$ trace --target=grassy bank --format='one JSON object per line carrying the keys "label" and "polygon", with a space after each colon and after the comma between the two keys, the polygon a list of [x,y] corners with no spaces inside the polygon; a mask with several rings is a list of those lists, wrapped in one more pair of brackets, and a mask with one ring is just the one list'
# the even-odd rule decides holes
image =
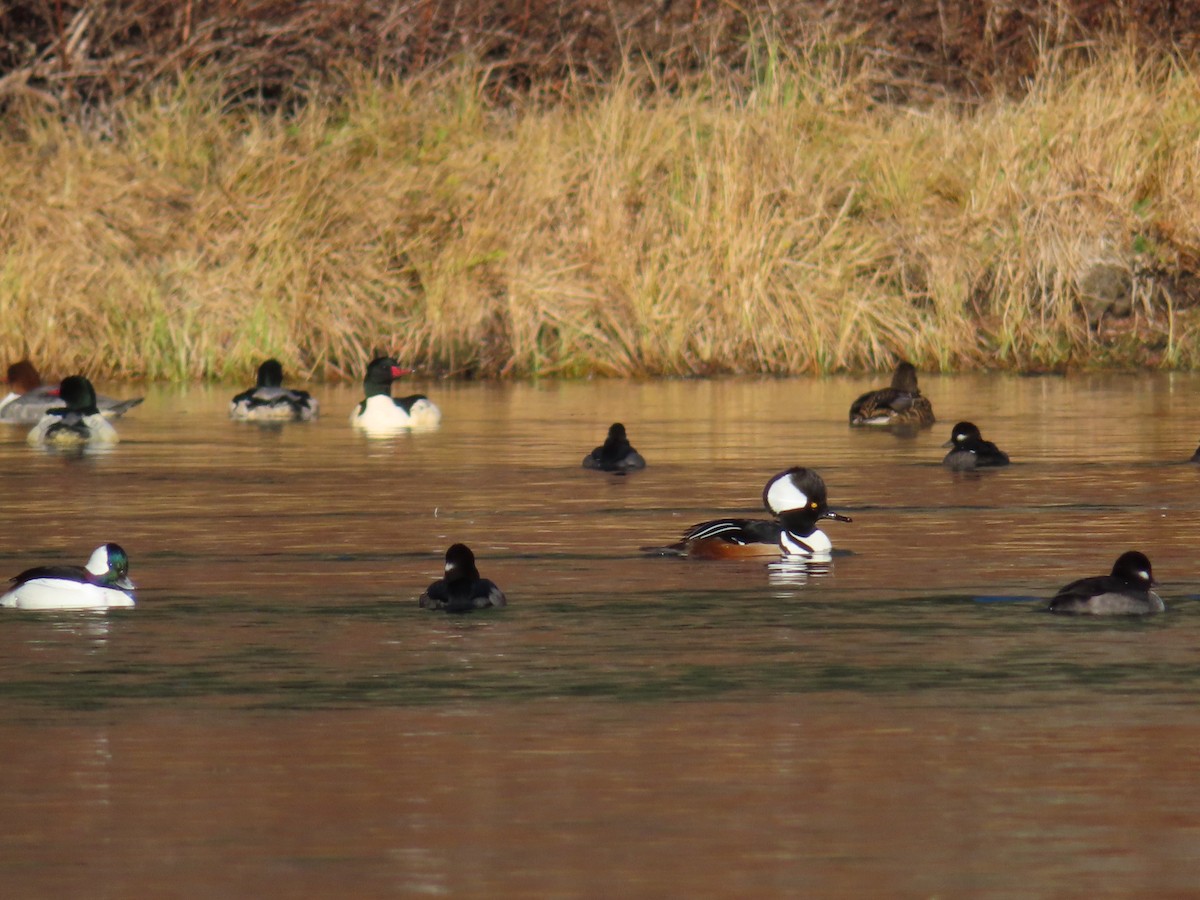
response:
{"label": "grassy bank", "polygon": [[872,74],[828,44],[790,59],[758,53],[752,89],[733,88],[715,76],[684,91],[657,91],[633,73],[602,92],[492,109],[484,99],[484,72],[470,67],[393,84],[363,77],[344,100],[312,103],[290,118],[220,111],[216,86],[196,80],[121,107],[111,124],[69,125],[33,105],[10,112],[0,144],[0,358],[55,360],[56,368],[124,377],[185,378],[246,374],[267,353],[302,375],[357,374],[374,347],[437,370],[493,376],[750,372],[793,373],[886,367],[899,355],[931,368],[1139,365],[1194,367],[1200,359],[1195,275],[1200,239],[1200,91],[1194,74],[1168,62],[1147,67],[1116,50],[1070,72],[1046,62],[1039,82],[1019,100],[996,99],[971,107],[897,108],[872,100]]}

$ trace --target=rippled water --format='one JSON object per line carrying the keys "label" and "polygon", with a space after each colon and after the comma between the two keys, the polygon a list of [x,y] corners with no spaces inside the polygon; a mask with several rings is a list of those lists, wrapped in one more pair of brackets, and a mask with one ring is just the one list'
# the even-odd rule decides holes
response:
{"label": "rippled water", "polygon": [[[1186,463],[1200,436],[1192,418],[1200,377],[1141,376],[924,378],[940,423],[911,440],[845,426],[848,402],[881,379],[678,381],[641,383],[424,384],[446,415],[440,431],[370,441],[347,426],[355,388],[317,387],[325,418],[272,431],[225,420],[230,388],[151,389],[146,402],[118,424],[123,440],[112,452],[73,460],[28,448],[19,428],[0,431],[5,511],[0,573],[48,562],[83,562],[98,543],[114,539],[129,551],[139,608],[109,615],[5,612],[0,618],[0,809],[5,810],[0,876],[6,896],[747,896],[978,896],[1187,894],[1200,881],[1200,709],[1200,566],[1195,556],[1200,468]],[[765,478],[792,463],[820,469],[835,508],[856,520],[826,526],[839,552],[829,575],[785,578],[761,562],[697,562],[641,557],[639,546],[672,541],[688,524],[724,513],[756,514]],[[1148,552],[1171,612],[1142,622],[1048,617],[1039,607],[1066,580],[1105,572],[1123,549]],[[466,541],[511,600],[507,610],[453,618],[415,606],[452,541]],[[944,472],[940,446],[956,419],[970,418],[1015,459],[1010,469],[976,475]],[[619,419],[650,466],[625,478],[582,470],[578,462]]]}

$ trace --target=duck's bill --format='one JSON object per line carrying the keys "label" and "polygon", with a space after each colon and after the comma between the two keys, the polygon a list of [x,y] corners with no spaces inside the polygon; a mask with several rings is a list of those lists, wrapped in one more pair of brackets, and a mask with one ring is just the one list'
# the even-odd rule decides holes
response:
{"label": "duck's bill", "polygon": [[954,447],[956,442],[952,439],[940,445],[942,449],[949,449]]}
{"label": "duck's bill", "polygon": [[133,582],[126,576],[114,581],[114,585],[119,588],[125,590],[133,590],[135,586]]}
{"label": "duck's bill", "polygon": [[827,518],[839,521],[848,522],[853,522],[852,518],[832,511],[827,511],[823,514],[823,518]]}

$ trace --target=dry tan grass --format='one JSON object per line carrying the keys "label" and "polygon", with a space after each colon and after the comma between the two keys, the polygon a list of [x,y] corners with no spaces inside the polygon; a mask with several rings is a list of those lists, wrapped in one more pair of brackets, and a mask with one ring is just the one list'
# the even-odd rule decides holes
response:
{"label": "dry tan grass", "polygon": [[494,376],[751,372],[793,373],[887,367],[901,355],[931,368],[1133,365],[1195,366],[1200,356],[1196,322],[1200,95],[1195,76],[1174,62],[1145,67],[1117,48],[1071,71],[1051,66],[1024,98],[969,107],[897,108],[873,100],[874,75],[827,43],[789,59],[763,54],[750,92],[714,76],[686,91],[657,90],[634,70],[603,92],[497,109],[484,102],[484,71],[471,67],[394,84],[359,75],[346,101],[311,104],[290,118],[221,111],[218,86],[197,79],[123,108],[109,130],[68,125],[33,105],[11,115],[0,159],[0,358],[32,357],[94,374],[175,379],[244,375],[268,354],[302,375],[355,377],[375,347],[438,370]]}

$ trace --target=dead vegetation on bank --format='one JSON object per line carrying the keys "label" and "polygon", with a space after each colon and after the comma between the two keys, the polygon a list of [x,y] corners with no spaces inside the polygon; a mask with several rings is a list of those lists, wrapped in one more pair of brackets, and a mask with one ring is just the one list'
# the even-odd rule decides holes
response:
{"label": "dead vegetation on bank", "polygon": [[[602,72],[600,64],[573,65],[517,91],[513,62],[479,59],[392,79],[392,67],[352,60],[308,83],[302,67],[268,69],[253,54],[233,56],[243,64],[196,70],[159,46],[154,54],[114,40],[141,88],[41,50],[5,78],[9,107],[0,157],[0,358],[31,356],[100,375],[181,379],[246,374],[267,354],[305,375],[358,377],[363,360],[381,346],[438,371],[486,376],[793,373],[888,367],[900,355],[927,367],[1050,369],[1096,365],[1194,367],[1200,361],[1197,196],[1200,91],[1181,54],[1149,58],[1140,45],[1042,53],[1018,96],[925,91],[922,104],[880,103],[882,85],[894,96],[914,94],[881,52],[865,52],[862,31],[844,38],[825,31],[808,40],[743,39],[736,55],[667,79],[664,58],[632,60],[613,77],[575,80],[577,71]],[[140,27],[162,40],[231,39],[199,25],[202,8],[245,16],[270,4],[160,4]],[[64,5],[61,52],[100,61],[96,37]],[[389,7],[408,29],[448,6],[428,3]],[[38,65],[74,73],[61,81],[18,74]],[[699,27],[692,3],[661,7]],[[339,39],[362,48],[362,33],[343,21]],[[294,5],[312,16],[347,5]],[[290,47],[286,29],[262,46]]]}

